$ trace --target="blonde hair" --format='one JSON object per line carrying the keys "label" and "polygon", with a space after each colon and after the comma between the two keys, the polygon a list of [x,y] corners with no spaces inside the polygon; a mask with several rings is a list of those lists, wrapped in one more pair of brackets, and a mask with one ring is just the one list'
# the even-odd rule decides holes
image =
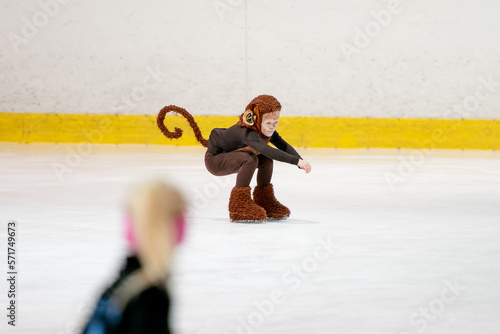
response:
{"label": "blonde hair", "polygon": [[173,256],[176,240],[175,222],[178,217],[184,213],[186,206],[184,198],[179,190],[175,187],[160,180],[151,180],[137,185],[133,189],[128,202],[128,207],[137,244],[137,255],[141,264],[144,274],[151,283],[157,283],[161,281],[165,281],[169,273]]}

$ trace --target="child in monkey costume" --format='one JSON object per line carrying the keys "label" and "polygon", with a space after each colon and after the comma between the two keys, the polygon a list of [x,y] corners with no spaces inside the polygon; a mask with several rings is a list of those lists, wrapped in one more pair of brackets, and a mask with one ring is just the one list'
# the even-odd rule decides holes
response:
{"label": "child in monkey costume", "polygon": [[[286,219],[290,214],[290,210],[276,199],[271,181],[273,170],[273,161],[275,160],[296,165],[307,173],[311,171],[311,166],[307,161],[303,160],[296,150],[281,137],[276,130],[281,110],[281,103],[271,95],[260,95],[253,99],[248,105],[236,124],[227,129],[217,128],[213,129],[207,141],[202,137],[198,127],[191,115],[181,108],[174,106],[164,107],[158,117],[158,125],[164,134],[170,138],[179,138],[183,132],[178,128],[173,134],[166,129],[163,123],[165,112],[174,111],[186,117],[194,131],[197,138],[207,149],[205,156],[205,166],[212,175],[221,176],[237,173],[236,184],[232,190],[229,201],[229,214],[231,221],[262,221],[267,218],[276,219]],[[257,168],[257,185],[253,192],[253,201],[251,195],[250,182]],[[269,147],[268,142],[273,144],[276,148]]]}

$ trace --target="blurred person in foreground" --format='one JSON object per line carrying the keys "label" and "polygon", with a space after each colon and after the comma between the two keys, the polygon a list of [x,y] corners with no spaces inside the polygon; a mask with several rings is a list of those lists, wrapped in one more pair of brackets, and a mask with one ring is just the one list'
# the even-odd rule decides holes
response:
{"label": "blurred person in foreground", "polygon": [[126,240],[129,253],[118,277],[112,285],[104,291],[97,303],[94,313],[86,324],[83,333],[88,334],[120,334],[153,333],[158,334],[171,333],[169,322],[170,301],[167,284],[175,247],[182,241],[184,235],[186,202],[184,198],[178,189],[162,181],[149,181],[136,186],[129,197],[127,205],[127,215],[124,226]]}

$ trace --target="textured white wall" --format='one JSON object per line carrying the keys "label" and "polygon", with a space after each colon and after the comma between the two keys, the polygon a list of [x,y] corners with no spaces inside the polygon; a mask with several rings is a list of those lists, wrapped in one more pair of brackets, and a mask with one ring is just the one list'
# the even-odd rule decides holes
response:
{"label": "textured white wall", "polygon": [[238,115],[253,96],[265,93],[274,95],[283,103],[285,115],[363,117],[500,118],[500,0],[422,0],[418,1],[360,0],[246,0],[193,0],[189,1],[129,0],[49,0],[31,1],[3,0],[1,4],[0,39],[0,112],[156,114],[165,104],[178,104],[196,115]]}

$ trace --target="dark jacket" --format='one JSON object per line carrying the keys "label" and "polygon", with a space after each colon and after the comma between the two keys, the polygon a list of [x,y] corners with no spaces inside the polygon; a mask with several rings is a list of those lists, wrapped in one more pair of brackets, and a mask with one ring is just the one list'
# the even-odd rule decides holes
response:
{"label": "dark jacket", "polygon": [[[133,273],[140,269],[140,264],[137,257],[133,256],[127,258],[124,266],[121,270],[118,278],[109,288],[104,291],[99,300],[94,314],[87,324],[83,333],[88,334],[100,333],[104,334],[145,334],[149,333],[162,334],[169,334],[170,330],[168,322],[168,318],[170,303],[168,292],[163,284],[152,286],[148,286],[131,298],[123,309],[119,308],[120,314],[116,317],[117,312],[115,308],[112,312],[106,311],[117,303],[109,303],[114,299],[113,297],[119,287],[124,286],[124,281]],[[109,321],[110,314],[115,320]]]}
{"label": "dark jacket", "polygon": [[271,147],[262,139],[258,133],[251,129],[245,127],[241,127],[236,124],[227,129],[219,128],[213,129],[209,137],[207,144],[208,151],[212,154],[215,155],[225,152],[229,152],[249,146],[257,151],[261,154],[271,159],[296,165],[299,163],[300,156],[294,148],[281,138],[281,137],[276,130],[270,139],[270,141],[277,149]]}

